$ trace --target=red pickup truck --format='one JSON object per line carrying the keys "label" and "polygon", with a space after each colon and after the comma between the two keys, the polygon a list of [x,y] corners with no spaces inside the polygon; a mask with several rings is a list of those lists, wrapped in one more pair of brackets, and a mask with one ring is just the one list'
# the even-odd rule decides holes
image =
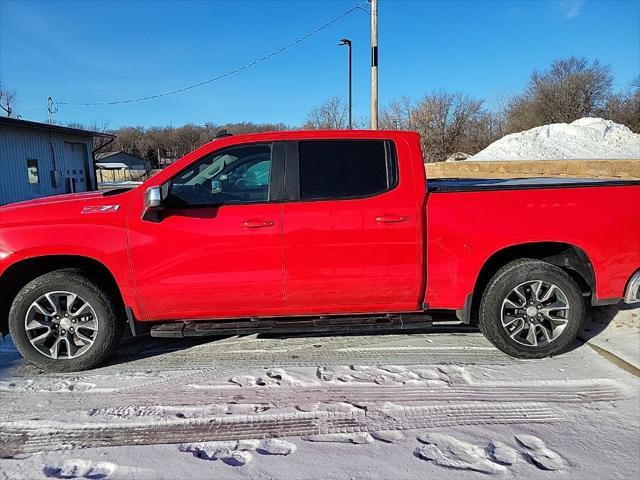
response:
{"label": "red pickup truck", "polygon": [[49,370],[69,371],[95,367],[115,348],[127,324],[133,335],[182,336],[250,332],[407,328],[424,327],[445,310],[454,311],[461,322],[476,323],[489,340],[509,355],[534,359],[560,352],[572,345],[588,305],[640,302],[640,182],[561,179],[480,180],[427,180],[417,133],[384,131],[293,131],[222,137],[194,151],[135,189],[67,195],[0,207],[0,328],[11,333],[15,346],[28,361]]}

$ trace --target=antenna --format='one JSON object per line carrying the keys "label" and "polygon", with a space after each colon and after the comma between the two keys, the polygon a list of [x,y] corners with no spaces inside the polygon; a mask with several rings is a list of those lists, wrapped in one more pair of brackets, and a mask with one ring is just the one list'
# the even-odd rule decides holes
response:
{"label": "antenna", "polygon": [[58,112],[58,107],[51,96],[49,96],[47,100],[48,121],[49,124],[52,124],[52,115]]}

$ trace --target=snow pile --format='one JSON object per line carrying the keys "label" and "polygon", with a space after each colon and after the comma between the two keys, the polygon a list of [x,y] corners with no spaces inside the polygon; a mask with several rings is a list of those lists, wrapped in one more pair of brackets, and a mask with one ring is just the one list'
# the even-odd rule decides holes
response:
{"label": "snow pile", "polygon": [[551,160],[574,159],[640,159],[640,134],[635,134],[626,126],[607,120],[599,118],[582,118],[569,124],[563,123],[545,125],[521,132],[508,135],[496,141],[477,154],[469,158],[469,160],[491,161],[496,160]]}

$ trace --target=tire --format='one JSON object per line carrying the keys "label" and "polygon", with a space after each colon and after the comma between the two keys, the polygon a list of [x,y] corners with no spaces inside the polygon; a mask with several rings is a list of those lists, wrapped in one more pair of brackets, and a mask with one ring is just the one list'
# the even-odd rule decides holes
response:
{"label": "tire", "polygon": [[[115,301],[102,288],[78,269],[63,269],[44,274],[27,284],[18,294],[14,300],[9,313],[9,329],[15,345],[20,353],[29,363],[48,371],[67,372],[86,370],[100,365],[117,346],[124,330],[125,321],[118,317]],[[42,342],[35,339],[39,336],[46,337]],[[49,346],[53,342],[59,346]]]}
{"label": "tire", "polygon": [[[490,342],[502,351],[513,357],[531,359],[542,358],[564,352],[572,346],[584,320],[585,304],[580,287],[564,270],[552,264],[532,259],[520,259],[512,262],[501,268],[490,281],[482,295],[479,311],[479,326],[481,331]],[[543,302],[537,302],[549,292],[549,298]],[[567,308],[561,307],[565,303]]]}

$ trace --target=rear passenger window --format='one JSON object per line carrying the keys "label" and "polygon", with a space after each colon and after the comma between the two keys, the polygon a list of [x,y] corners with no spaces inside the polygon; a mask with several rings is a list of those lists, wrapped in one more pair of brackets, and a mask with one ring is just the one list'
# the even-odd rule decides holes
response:
{"label": "rear passenger window", "polygon": [[300,200],[354,198],[372,196],[393,188],[397,179],[395,158],[391,142],[381,141],[343,140],[339,141],[299,141]]}

